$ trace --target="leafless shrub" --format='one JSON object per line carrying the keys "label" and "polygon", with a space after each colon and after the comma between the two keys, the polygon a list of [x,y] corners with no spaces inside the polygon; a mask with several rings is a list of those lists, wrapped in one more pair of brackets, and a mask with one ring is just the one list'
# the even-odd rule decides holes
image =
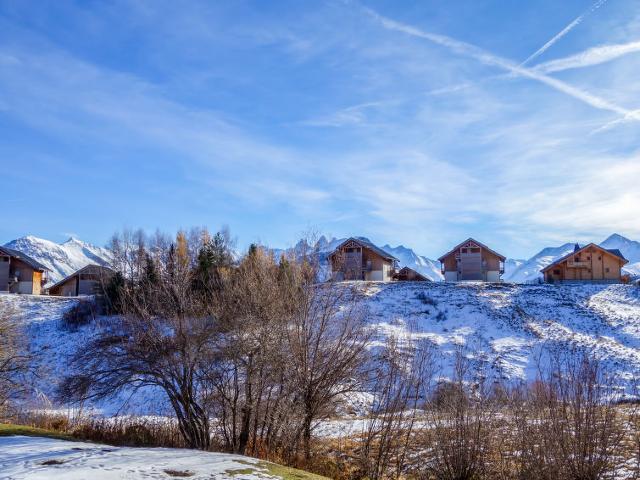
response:
{"label": "leafless shrub", "polygon": [[421,463],[413,468],[419,477],[447,480],[468,480],[485,477],[489,470],[491,445],[495,414],[494,408],[486,382],[485,364],[476,358],[472,359],[470,353],[460,346],[456,351],[451,384],[445,389],[441,386],[438,397],[427,405],[427,425],[420,433],[419,440],[425,453]]}
{"label": "leafless shrub", "polygon": [[62,317],[62,323],[65,328],[73,331],[92,322],[95,318],[97,311],[97,305],[92,299],[80,299],[77,303],[67,310],[64,313]]}
{"label": "leafless shrub", "polygon": [[612,378],[600,362],[587,354],[578,352],[560,353],[554,352],[549,355],[548,362],[541,370],[540,378],[525,391],[513,411],[517,439],[515,448],[520,454],[516,459],[520,478],[561,479],[581,479],[592,480],[611,478],[619,464],[622,446],[625,434],[616,401],[618,397]]}
{"label": "leafless shrub", "polygon": [[408,334],[405,338],[389,338],[386,345],[375,359],[373,385],[372,389],[374,400],[368,417],[358,460],[362,476],[373,480],[383,478],[396,478],[405,473],[408,456],[415,452],[414,428],[419,414],[417,409],[424,401],[432,379],[434,366],[431,343],[425,342],[415,342]]}

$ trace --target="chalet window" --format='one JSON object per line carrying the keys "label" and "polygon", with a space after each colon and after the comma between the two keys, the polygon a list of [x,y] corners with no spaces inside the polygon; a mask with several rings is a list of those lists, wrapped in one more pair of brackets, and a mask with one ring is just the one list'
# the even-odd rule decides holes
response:
{"label": "chalet window", "polygon": [[592,258],[589,256],[587,256],[586,259],[589,260]]}
{"label": "chalet window", "polygon": [[480,253],[480,249],[479,247],[477,248],[470,248],[470,253]]}
{"label": "chalet window", "polygon": [[462,248],[462,253],[467,253],[467,248]]}
{"label": "chalet window", "polygon": [[0,257],[0,261],[4,262],[8,262],[9,261],[9,257]]}
{"label": "chalet window", "polygon": [[91,280],[91,275],[87,274],[80,274],[80,280]]}
{"label": "chalet window", "polygon": [[559,269],[555,269],[554,271],[553,269],[553,274],[556,275],[560,275],[561,271]]}
{"label": "chalet window", "polygon": [[598,259],[599,261],[603,259],[602,258],[601,256],[598,256]]}
{"label": "chalet window", "polygon": [[605,267],[605,272],[608,273],[610,273],[610,269],[608,266],[606,269]]}

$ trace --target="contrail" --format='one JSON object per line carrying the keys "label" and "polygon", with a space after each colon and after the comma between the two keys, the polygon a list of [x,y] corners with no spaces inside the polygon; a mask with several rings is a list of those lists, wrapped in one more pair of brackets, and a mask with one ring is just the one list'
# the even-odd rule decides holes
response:
{"label": "contrail", "polygon": [[614,60],[622,56],[632,53],[640,52],[640,41],[635,41],[624,44],[604,45],[594,47],[574,55],[538,64],[531,68],[537,71],[547,73],[596,65]]}
{"label": "contrail", "polygon": [[539,49],[520,64],[520,66],[524,66],[532,60],[541,55],[553,45],[578,25],[589,15],[603,5],[608,0],[598,0],[587,10],[580,15]]}
{"label": "contrail", "polygon": [[493,54],[473,45],[445,36],[424,31],[410,25],[403,24],[383,16],[366,7],[362,7],[367,14],[371,16],[386,29],[402,32],[409,35],[425,39],[436,44],[443,46],[454,52],[474,59],[486,65],[498,67],[508,72],[518,76],[532,79],[547,85],[578,100],[595,108],[612,112],[631,120],[640,120],[638,116],[632,111],[572,86],[562,81],[546,75],[533,69],[519,65],[512,61]]}

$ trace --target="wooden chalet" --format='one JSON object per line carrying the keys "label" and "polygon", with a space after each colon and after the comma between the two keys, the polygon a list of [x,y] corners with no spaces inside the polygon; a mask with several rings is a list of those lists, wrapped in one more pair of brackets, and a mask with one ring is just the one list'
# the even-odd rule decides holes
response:
{"label": "wooden chalet", "polygon": [[0,292],[38,295],[42,293],[42,288],[47,280],[47,273],[49,269],[27,255],[19,251],[5,247],[0,247]]}
{"label": "wooden chalet", "polygon": [[352,237],[341,243],[329,256],[329,262],[331,269],[331,276],[335,281],[352,280],[381,281],[391,281],[396,271],[398,259],[383,250],[367,240],[363,238]]}
{"label": "wooden chalet", "polygon": [[424,281],[431,282],[432,280],[426,277],[415,270],[406,266],[401,268],[394,277],[395,280],[402,281]]}
{"label": "wooden chalet", "polygon": [[500,282],[501,276],[504,272],[504,263],[507,258],[496,252],[480,242],[470,238],[456,246],[447,253],[439,258],[441,265],[441,270],[446,282],[469,281]]}
{"label": "wooden chalet", "polygon": [[549,283],[580,282],[620,283],[622,279],[622,266],[629,262],[618,249],[606,249],[595,244],[591,243],[582,247],[578,244],[575,245],[574,251],[560,258],[541,270],[544,276],[544,280]]}
{"label": "wooden chalet", "polygon": [[97,265],[88,265],[59,281],[48,289],[49,295],[58,296],[69,296],[92,295],[101,293],[106,282],[108,282],[114,273],[109,267]]}

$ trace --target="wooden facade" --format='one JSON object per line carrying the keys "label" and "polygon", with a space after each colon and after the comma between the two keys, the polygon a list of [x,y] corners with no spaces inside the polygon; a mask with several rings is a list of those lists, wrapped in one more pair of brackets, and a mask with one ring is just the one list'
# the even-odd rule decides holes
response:
{"label": "wooden facade", "polygon": [[46,267],[23,253],[6,247],[0,247],[0,292],[38,295],[42,293],[42,289],[47,279],[46,275],[48,270]]}
{"label": "wooden facade", "polygon": [[608,250],[595,244],[591,243],[583,247],[576,244],[574,251],[557,260],[540,271],[544,274],[544,280],[549,283],[580,282],[620,283],[622,279],[622,267],[628,262],[619,250]]}
{"label": "wooden facade", "polygon": [[504,262],[507,258],[499,254],[480,242],[470,238],[455,247],[439,259],[444,280],[449,282],[468,281],[501,282],[501,276],[504,272]]}
{"label": "wooden facade", "polygon": [[397,259],[383,250],[364,239],[358,238],[349,238],[337,247],[329,256],[329,261],[331,268],[331,278],[337,281],[352,280],[381,281],[391,281],[396,271]]}
{"label": "wooden facade", "polygon": [[81,269],[66,277],[48,289],[50,295],[57,296],[69,296],[92,295],[102,293],[104,286],[111,278],[114,272],[108,267],[96,265],[89,265]]}

